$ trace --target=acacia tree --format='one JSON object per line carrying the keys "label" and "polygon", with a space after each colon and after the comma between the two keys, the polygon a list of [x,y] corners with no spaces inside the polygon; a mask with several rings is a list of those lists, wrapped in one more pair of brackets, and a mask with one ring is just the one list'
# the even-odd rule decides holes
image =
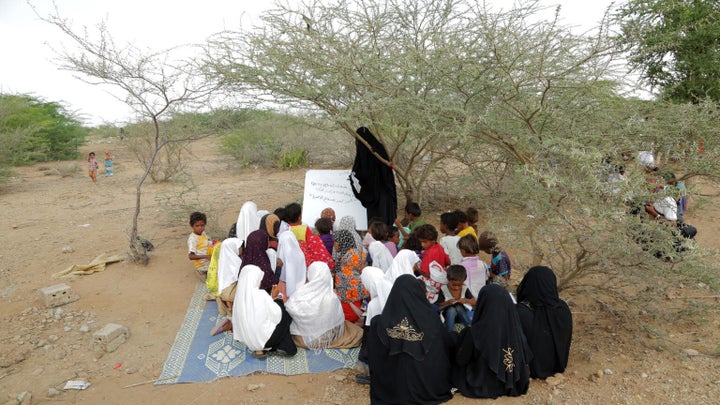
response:
{"label": "acacia tree", "polygon": [[629,0],[619,8],[616,17],[622,29],[617,39],[619,44],[629,50],[631,66],[640,71],[642,77],[651,87],[660,89],[663,97],[676,102],[691,102],[696,103],[707,97],[715,101],[720,101],[720,21],[720,0]]}
{"label": "acacia tree", "polygon": [[69,20],[62,18],[57,11],[48,17],[39,16],[45,21],[55,26],[75,44],[75,49],[58,51],[58,64],[60,68],[77,73],[80,80],[92,85],[111,86],[121,90],[125,97],[123,101],[135,111],[140,119],[150,121],[153,128],[147,160],[143,162],[145,170],[136,183],[136,198],[130,233],[131,258],[144,264],[148,263],[147,247],[138,235],[138,221],[141,209],[142,185],[153,169],[159,153],[169,144],[188,142],[206,135],[195,133],[180,133],[168,131],[163,120],[184,108],[191,108],[207,98],[215,88],[205,80],[200,80],[194,65],[190,62],[174,57],[174,53],[178,48],[161,51],[143,50],[131,44],[121,46],[115,43],[104,21],[97,25],[97,37],[91,37],[86,28],[81,34],[74,30]]}
{"label": "acacia tree", "polygon": [[[422,186],[439,161],[463,145],[467,132],[454,111],[459,108],[464,115],[471,106],[466,104],[474,95],[462,94],[465,88],[449,88],[445,77],[457,69],[456,59],[472,45],[462,34],[473,22],[462,14],[467,7],[457,0],[431,1],[403,1],[382,2],[315,1],[292,8],[282,4],[262,16],[263,26],[251,31],[222,33],[211,40],[206,64],[228,90],[270,97],[276,102],[324,113],[356,139],[364,142],[354,131],[359,126],[368,126],[386,146],[400,186],[408,200],[422,200]],[[392,164],[377,156],[385,164]]]}
{"label": "acacia tree", "polygon": [[[410,0],[366,1],[312,1],[296,7],[281,5],[262,16],[263,26],[245,32],[225,32],[211,40],[205,65],[227,90],[321,112],[357,139],[354,128],[366,124],[386,144],[400,184],[408,200],[421,200],[424,184],[443,159],[451,158],[469,165],[471,176],[465,177],[463,167],[449,170],[448,183],[461,182],[451,193],[472,197],[473,204],[486,208],[488,228],[497,232],[505,244],[529,253],[518,255],[516,265],[521,269],[540,262],[556,269],[562,286],[577,285],[600,274],[601,284],[611,274],[624,274],[630,269],[647,267],[648,255],[634,240],[649,228],[627,214],[624,200],[650,198],[638,174],[631,174],[618,193],[610,192],[605,158],[639,146],[639,136],[654,123],[646,120],[641,104],[618,96],[617,52],[608,34],[607,20],[602,21],[593,37],[575,35],[555,19],[539,19],[537,2],[522,3],[509,10],[495,12],[486,8],[484,2],[468,0]],[[677,137],[676,126],[667,126],[651,134],[658,143]],[[670,230],[660,229],[658,240],[671,241]]]}

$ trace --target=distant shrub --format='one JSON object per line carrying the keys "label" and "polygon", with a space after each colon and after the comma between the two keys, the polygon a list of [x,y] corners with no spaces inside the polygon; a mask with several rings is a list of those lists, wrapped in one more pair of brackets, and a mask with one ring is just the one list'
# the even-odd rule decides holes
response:
{"label": "distant shrub", "polygon": [[309,162],[308,155],[308,151],[305,149],[299,149],[297,150],[289,151],[282,154],[279,158],[277,162],[277,166],[284,169],[294,169],[308,166]]}
{"label": "distant shrub", "polygon": [[262,166],[266,166],[270,165],[280,157],[281,146],[277,139],[272,138],[264,132],[246,129],[238,129],[229,134],[225,135],[221,140],[221,148],[222,152],[234,157],[241,166],[255,165]]}
{"label": "distant shrub", "polygon": [[27,165],[42,161],[74,159],[78,157],[78,146],[84,143],[88,131],[59,102],[47,102],[41,99],[26,95],[16,95],[0,94],[0,142],[3,146],[0,159],[9,165]]}

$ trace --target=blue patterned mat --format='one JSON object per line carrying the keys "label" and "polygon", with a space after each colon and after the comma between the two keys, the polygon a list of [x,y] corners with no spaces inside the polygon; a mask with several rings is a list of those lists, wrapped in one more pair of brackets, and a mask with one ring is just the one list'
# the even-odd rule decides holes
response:
{"label": "blue patterned mat", "polygon": [[163,370],[156,385],[195,382],[208,382],[225,376],[240,376],[258,372],[292,375],[307,373],[327,372],[343,368],[353,368],[357,363],[359,348],[347,349],[328,349],[316,354],[314,351],[298,348],[298,353],[292,357],[284,357],[272,354],[262,360],[254,358],[244,344],[233,340],[232,333],[227,332],[214,336],[210,336],[210,331],[217,322],[217,304],[213,301],[204,301],[203,296],[207,291],[203,283],[199,283],[192,298],[182,326],[175,339],[164,365]]}

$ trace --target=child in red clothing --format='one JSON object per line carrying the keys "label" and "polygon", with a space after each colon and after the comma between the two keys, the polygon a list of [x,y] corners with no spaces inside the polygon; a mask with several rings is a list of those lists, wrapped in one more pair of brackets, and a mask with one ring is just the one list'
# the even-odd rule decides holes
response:
{"label": "child in red clothing", "polygon": [[437,243],[438,232],[433,225],[425,224],[417,228],[414,234],[419,239],[423,249],[423,255],[420,270],[421,275],[430,277],[430,264],[434,261],[441,265],[443,269],[451,264],[449,256],[445,252],[443,247]]}
{"label": "child in red clothing", "polygon": [[445,272],[445,268],[451,264],[449,257],[442,246],[437,243],[438,232],[433,225],[425,224],[418,227],[413,234],[418,238],[423,249],[422,260],[420,266],[420,278],[426,285],[426,294],[430,303],[433,304],[437,301],[438,293],[443,285],[447,284],[447,278]]}

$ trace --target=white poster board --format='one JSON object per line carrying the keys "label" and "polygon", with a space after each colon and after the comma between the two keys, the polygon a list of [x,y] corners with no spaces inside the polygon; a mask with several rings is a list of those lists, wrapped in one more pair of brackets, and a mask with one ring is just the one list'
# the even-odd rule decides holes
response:
{"label": "white poster board", "polygon": [[355,218],[357,230],[367,230],[367,211],[355,197],[351,189],[349,180],[350,170],[307,170],[304,188],[303,208],[302,217],[305,224],[314,227],[315,222],[320,216],[323,209],[330,207],[336,212],[336,225],[343,216],[351,215]]}

